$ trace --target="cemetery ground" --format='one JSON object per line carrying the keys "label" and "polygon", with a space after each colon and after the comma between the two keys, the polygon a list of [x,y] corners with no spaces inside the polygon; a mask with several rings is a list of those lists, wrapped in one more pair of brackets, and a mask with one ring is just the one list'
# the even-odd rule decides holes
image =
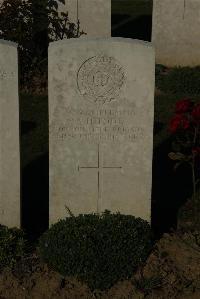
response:
{"label": "cemetery ground", "polygon": [[[22,206],[23,214],[22,223],[29,238],[29,251],[12,269],[6,268],[1,271],[0,278],[0,298],[71,298],[93,298],[166,299],[170,298],[187,299],[200,299],[200,270],[198,266],[200,262],[200,230],[198,226],[193,226],[194,216],[190,197],[192,192],[191,175],[187,167],[182,167],[175,172],[173,162],[169,159],[168,154],[171,150],[172,137],[169,131],[169,121],[173,114],[175,103],[180,99],[190,97],[199,101],[198,91],[194,86],[189,88],[186,84],[191,85],[191,80],[184,79],[184,87],[177,91],[172,88],[172,83],[169,79],[167,88],[165,78],[170,78],[170,70],[161,70],[158,66],[156,80],[154,133],[153,183],[152,188],[152,227],[156,234],[156,243],[145,264],[128,280],[120,281],[108,290],[92,292],[87,285],[72,277],[64,277],[50,268],[39,259],[36,249],[38,236],[48,228],[48,102],[47,95],[38,95],[20,94],[21,134],[22,183]],[[37,227],[34,221],[37,216]]]}

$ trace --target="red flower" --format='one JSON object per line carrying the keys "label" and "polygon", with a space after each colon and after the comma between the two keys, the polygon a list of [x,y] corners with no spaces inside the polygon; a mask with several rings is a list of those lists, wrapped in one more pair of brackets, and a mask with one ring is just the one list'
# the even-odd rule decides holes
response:
{"label": "red flower", "polygon": [[195,155],[200,155],[200,147],[196,147],[192,149],[192,153]]}
{"label": "red flower", "polygon": [[196,105],[192,111],[192,116],[195,122],[200,123],[200,103]]}
{"label": "red flower", "polygon": [[192,102],[190,99],[185,99],[178,101],[176,104],[175,112],[178,113],[184,113],[189,111],[192,106],[193,103]]}
{"label": "red flower", "polygon": [[172,133],[174,133],[179,129],[188,129],[190,125],[189,121],[185,116],[180,114],[176,114],[171,120],[170,124],[170,128],[169,128]]}

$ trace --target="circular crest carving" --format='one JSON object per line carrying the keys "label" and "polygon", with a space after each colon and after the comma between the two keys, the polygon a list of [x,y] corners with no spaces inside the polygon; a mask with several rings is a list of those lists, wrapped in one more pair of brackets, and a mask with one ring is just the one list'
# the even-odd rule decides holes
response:
{"label": "circular crest carving", "polygon": [[90,58],[83,63],[79,69],[77,76],[77,83],[80,94],[87,100],[93,101],[98,104],[102,104],[109,103],[117,99],[118,95],[119,97],[120,90],[124,83],[125,77],[123,69],[116,60],[116,59],[112,57],[102,56],[97,56]]}

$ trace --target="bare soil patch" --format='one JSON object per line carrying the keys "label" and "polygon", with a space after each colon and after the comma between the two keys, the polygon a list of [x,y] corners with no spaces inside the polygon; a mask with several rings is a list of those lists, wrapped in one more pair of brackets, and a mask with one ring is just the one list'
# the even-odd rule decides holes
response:
{"label": "bare soil patch", "polygon": [[200,232],[177,233],[166,234],[158,241],[143,268],[138,270],[129,280],[119,282],[110,289],[102,292],[99,291],[91,292],[87,285],[72,277],[64,277],[51,269],[45,264],[41,262],[37,255],[33,254],[17,264],[14,270],[5,269],[0,275],[0,299],[64,299],[81,299],[79,298],[92,299],[96,298],[103,299],[107,299],[111,298],[120,299],[176,299],[200,299]]}

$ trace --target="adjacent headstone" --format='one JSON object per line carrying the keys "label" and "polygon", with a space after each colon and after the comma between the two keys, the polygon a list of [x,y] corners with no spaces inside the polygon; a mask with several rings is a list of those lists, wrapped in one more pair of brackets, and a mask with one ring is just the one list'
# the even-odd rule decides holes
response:
{"label": "adjacent headstone", "polygon": [[177,66],[193,66],[200,65],[200,56],[199,52],[200,46],[200,17],[199,13],[200,9],[200,0],[178,0],[174,1],[170,0],[153,0],[153,17],[152,40],[155,46],[156,52],[156,62],[170,67]]}
{"label": "adjacent headstone", "polygon": [[49,53],[49,106],[50,138],[49,142],[50,160],[50,224],[68,216],[68,208],[75,215],[82,213],[100,213],[107,209],[113,212],[119,211],[125,214],[131,214],[150,221],[151,201],[151,183],[152,161],[153,132],[154,90],[154,73],[155,63],[154,50],[150,43],[120,38],[109,38],[107,39],[75,39],[59,41],[50,44]]}
{"label": "adjacent headstone", "polygon": [[59,11],[64,11],[64,12],[68,11],[69,15],[69,20],[76,23],[79,18],[80,24],[80,29],[84,31],[88,35],[82,35],[82,37],[111,37],[111,0],[65,0],[65,5],[59,3]]}
{"label": "adjacent headstone", "polygon": [[0,40],[0,224],[2,224],[11,227],[20,227],[20,170],[19,137],[19,113],[18,90],[18,64],[17,45],[13,43],[2,40]]}

